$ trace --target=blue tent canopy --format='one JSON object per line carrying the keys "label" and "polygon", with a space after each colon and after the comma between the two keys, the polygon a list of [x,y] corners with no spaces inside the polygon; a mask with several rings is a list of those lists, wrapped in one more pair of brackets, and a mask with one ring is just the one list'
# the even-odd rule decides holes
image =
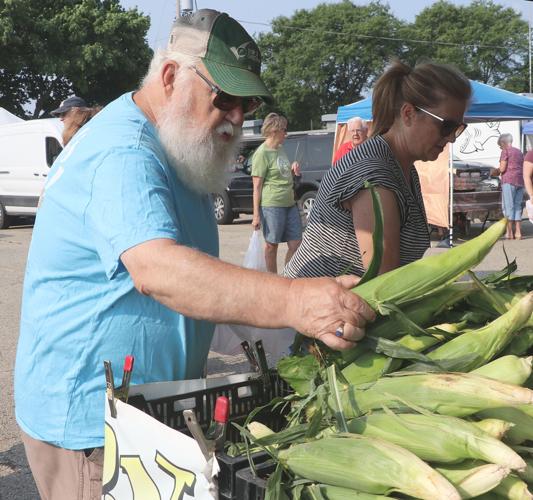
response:
{"label": "blue tent canopy", "polygon": [[[466,121],[497,121],[521,119],[533,119],[533,99],[523,96],[478,82],[470,80],[471,85],[473,89],[473,97],[470,105],[465,114]],[[345,123],[352,117],[358,116],[366,120],[371,120],[372,116],[372,100],[371,97],[345,106],[339,106],[337,114],[337,123]]]}

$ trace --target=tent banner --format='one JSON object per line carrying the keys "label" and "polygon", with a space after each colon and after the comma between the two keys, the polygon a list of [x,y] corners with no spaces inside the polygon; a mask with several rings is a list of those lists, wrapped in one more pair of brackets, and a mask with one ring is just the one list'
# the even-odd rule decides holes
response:
{"label": "tent banner", "polygon": [[428,223],[438,227],[449,228],[449,198],[450,194],[449,175],[449,153],[450,149],[447,145],[437,159],[433,161],[424,162],[420,161],[415,162],[415,166],[420,180],[421,187]]}
{"label": "tent banner", "polygon": [[210,500],[217,497],[216,489],[213,484],[213,477],[218,471],[218,464],[215,458],[207,462],[195,440],[163,424],[141,411],[116,399],[116,417],[112,417],[106,396],[105,435],[102,500],[167,499],[187,499]]}

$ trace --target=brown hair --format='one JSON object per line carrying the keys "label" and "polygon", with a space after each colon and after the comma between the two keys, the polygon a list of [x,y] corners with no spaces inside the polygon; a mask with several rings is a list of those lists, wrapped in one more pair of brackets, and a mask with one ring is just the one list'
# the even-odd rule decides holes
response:
{"label": "brown hair", "polygon": [[81,128],[103,108],[100,105],[92,108],[73,108],[70,110],[68,118],[65,119],[65,124],[62,135],[63,145],[66,146],[67,144],[77,132]]}
{"label": "brown hair", "polygon": [[268,137],[275,132],[283,129],[287,127],[288,122],[286,118],[282,115],[272,112],[265,117],[261,128],[261,132],[264,137]]}
{"label": "brown hair", "polygon": [[472,92],[469,80],[458,70],[454,67],[446,64],[440,64],[429,62],[421,63],[412,68],[399,61],[395,61],[378,80],[374,87],[372,97],[372,113],[373,117],[372,130],[372,136],[382,134],[388,131],[399,114],[402,106],[407,101],[415,106],[430,107],[437,105],[447,98],[451,98],[463,101],[469,101]]}

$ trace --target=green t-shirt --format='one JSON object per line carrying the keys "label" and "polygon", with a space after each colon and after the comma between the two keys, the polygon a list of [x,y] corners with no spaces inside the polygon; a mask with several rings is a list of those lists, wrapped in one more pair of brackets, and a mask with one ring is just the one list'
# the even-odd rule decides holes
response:
{"label": "green t-shirt", "polygon": [[277,149],[270,149],[263,143],[255,152],[252,158],[252,176],[263,178],[263,184],[261,198],[261,206],[268,207],[290,207],[295,204],[293,188],[293,180],[290,162],[282,145]]}

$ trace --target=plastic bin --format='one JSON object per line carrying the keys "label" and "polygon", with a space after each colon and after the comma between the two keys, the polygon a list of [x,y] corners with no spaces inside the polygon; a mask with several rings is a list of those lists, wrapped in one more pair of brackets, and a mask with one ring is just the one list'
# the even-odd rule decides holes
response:
{"label": "plastic bin", "polygon": [[[247,374],[202,380],[154,383],[135,386],[131,387],[128,403],[153,417],[160,422],[174,429],[190,435],[183,416],[184,409],[194,409],[199,424],[205,430],[211,422],[217,396],[228,396],[230,403],[230,415],[227,430],[227,440],[233,442],[242,441],[239,431],[231,423],[243,424],[251,411],[270,402],[273,398],[285,396],[291,392],[289,386],[280,378],[274,369],[269,372],[269,385],[256,374]],[[217,457],[220,467],[218,478],[220,499],[242,500],[236,493],[236,474],[242,469],[250,467],[247,456],[231,457],[224,453],[218,453]],[[284,413],[269,408],[258,413],[254,418],[276,431],[281,430],[285,423]],[[255,464],[260,464],[268,459],[268,453],[261,452],[251,455]]]}
{"label": "plastic bin", "polygon": [[244,468],[237,472],[236,477],[236,498],[239,500],[263,500],[265,496],[267,479],[270,474],[274,472],[275,468],[275,464],[271,461],[268,461],[261,464],[256,467],[256,475],[250,467]]}

